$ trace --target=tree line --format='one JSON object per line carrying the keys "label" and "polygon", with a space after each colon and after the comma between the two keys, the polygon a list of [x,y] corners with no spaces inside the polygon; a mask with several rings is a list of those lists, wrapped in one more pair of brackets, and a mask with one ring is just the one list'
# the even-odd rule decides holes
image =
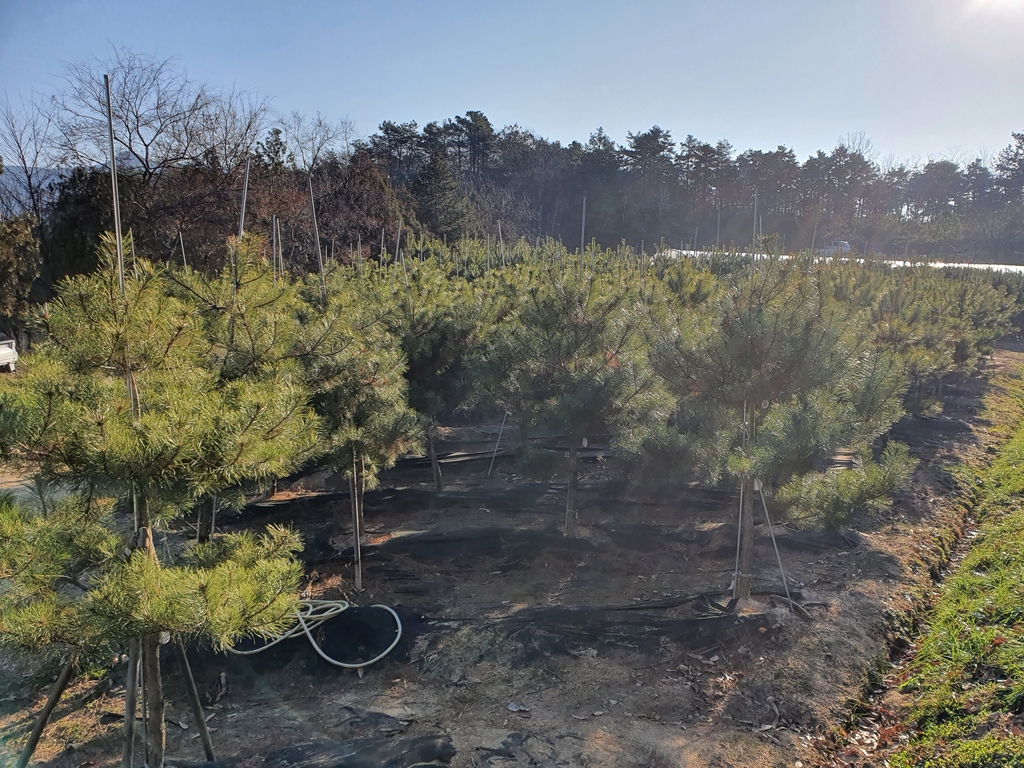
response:
{"label": "tree line", "polygon": [[103,73],[111,74],[115,145],[120,162],[123,217],[141,256],[218,269],[224,238],[237,228],[244,168],[252,161],[247,215],[252,227],[268,233],[272,215],[278,217],[287,261],[298,267],[317,263],[306,189],[311,178],[325,249],[349,259],[358,250],[375,255],[397,243],[401,228],[405,250],[423,233],[451,241],[464,237],[502,238],[505,242],[551,237],[575,249],[589,242],[652,252],[660,248],[746,248],[762,235],[776,235],[787,251],[815,248],[835,239],[848,240],[856,253],[923,254],[948,260],[1017,261],[1024,251],[1024,133],[1017,134],[993,162],[936,159],[920,165],[878,160],[864,136],[852,136],[801,161],[791,148],[738,151],[727,142],[675,137],[661,126],[629,134],[620,145],[599,128],[586,140],[561,144],[515,125],[496,128],[481,111],[426,123],[383,121],[375,134],[359,139],[349,122],[274,113],[265,94],[217,87],[191,79],[175,62],[119,49],[108,59],[68,65],[62,88],[47,101],[5,102],[0,117],[0,268],[5,278],[1,312],[14,313],[31,297],[44,297],[63,276],[88,272],[96,265],[100,233],[113,229],[105,174],[108,158]]}

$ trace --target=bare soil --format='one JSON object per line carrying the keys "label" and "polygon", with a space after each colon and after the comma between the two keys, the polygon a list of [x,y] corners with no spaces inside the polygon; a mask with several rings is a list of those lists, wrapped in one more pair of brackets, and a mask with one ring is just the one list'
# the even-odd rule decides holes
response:
{"label": "bare soil", "polygon": [[[984,376],[948,382],[941,416],[900,422],[892,436],[908,444],[921,463],[886,515],[855,519],[850,530],[830,533],[774,530],[798,611],[789,611],[767,524],[759,520],[754,602],[728,610],[729,588],[735,560],[736,493],[653,476],[622,481],[612,460],[592,445],[581,484],[580,539],[562,538],[565,484],[525,478],[508,457],[499,457],[488,479],[489,456],[499,425],[451,427],[438,450],[460,460],[444,465],[446,492],[436,495],[427,462],[405,462],[382,478],[382,489],[366,497],[365,592],[354,594],[348,528],[349,506],[343,483],[328,474],[306,478],[219,524],[226,529],[289,522],[306,537],[307,596],[395,606],[406,625],[403,640],[388,658],[360,674],[321,663],[304,640],[291,641],[249,661],[190,649],[218,753],[259,767],[266,752],[292,744],[370,736],[396,738],[447,733],[456,748],[452,766],[808,766],[822,762],[822,745],[849,727],[856,702],[865,698],[912,631],[912,616],[953,550],[965,522],[949,467],[988,448],[987,424],[978,414],[993,373],[1022,365],[1022,351],[1000,349]],[[124,691],[119,668],[112,682],[78,681],[58,708],[37,752],[38,765],[66,768],[117,765]],[[19,746],[45,697],[48,678],[9,659],[0,672],[0,760]],[[387,613],[368,608],[348,613],[319,631],[326,650],[349,662],[373,655],[394,637]],[[167,654],[168,755],[199,761],[203,756],[174,662]]]}

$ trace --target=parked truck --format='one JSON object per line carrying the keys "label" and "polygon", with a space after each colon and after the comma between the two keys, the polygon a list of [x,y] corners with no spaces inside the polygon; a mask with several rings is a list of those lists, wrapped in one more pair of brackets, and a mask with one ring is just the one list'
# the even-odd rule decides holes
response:
{"label": "parked truck", "polygon": [[11,373],[15,372],[18,358],[15,341],[12,339],[0,338],[0,369]]}

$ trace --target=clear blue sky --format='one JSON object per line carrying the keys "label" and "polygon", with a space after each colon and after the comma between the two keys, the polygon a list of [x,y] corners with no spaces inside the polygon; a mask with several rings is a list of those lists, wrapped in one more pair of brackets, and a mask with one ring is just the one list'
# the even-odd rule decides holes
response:
{"label": "clear blue sky", "polygon": [[690,133],[706,141],[728,138],[737,149],[792,146],[800,159],[850,133],[864,131],[884,158],[917,159],[955,155],[969,158],[1009,145],[1011,131],[1024,131],[1024,0],[651,0],[647,2],[344,1],[184,0],[0,0],[0,91],[11,97],[54,88],[65,62],[108,56],[111,44],[178,59],[192,76],[218,84],[258,88],[274,96],[274,108],[350,118],[364,136],[385,119],[423,123],[479,109],[498,127],[515,122],[551,139],[584,140],[600,125],[620,143],[628,133],[659,124],[680,140]]}

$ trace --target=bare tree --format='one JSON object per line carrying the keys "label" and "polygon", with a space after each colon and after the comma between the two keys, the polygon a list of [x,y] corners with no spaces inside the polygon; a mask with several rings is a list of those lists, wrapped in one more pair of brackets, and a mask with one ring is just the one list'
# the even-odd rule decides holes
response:
{"label": "bare tree", "polygon": [[212,95],[202,127],[201,144],[221,168],[233,168],[243,164],[246,157],[252,153],[258,140],[267,131],[270,115],[270,97],[256,90],[235,89]]}
{"label": "bare tree", "polygon": [[354,138],[354,129],[352,123],[346,119],[333,122],[322,116],[318,111],[314,117],[310,118],[294,111],[288,118],[282,120],[281,127],[288,141],[289,147],[294,155],[300,170],[309,171],[316,169],[329,153],[339,153],[339,147],[346,156],[351,152],[351,143]]}
{"label": "bare tree", "polygon": [[836,146],[843,146],[851,152],[858,153],[870,162],[876,162],[880,154],[872,139],[868,137],[865,131],[861,130],[848,133],[839,139]]}
{"label": "bare tree", "polygon": [[217,95],[207,85],[193,80],[170,59],[160,59],[125,48],[114,49],[112,58],[105,61],[96,58],[68,66],[65,74],[66,88],[53,98],[53,122],[56,128],[57,146],[66,162],[77,165],[102,166],[108,163],[105,90],[103,76],[110,74],[111,102],[116,147],[125,164],[141,172],[143,181],[148,184],[169,169],[188,162],[199,160],[206,149],[202,142]]}
{"label": "bare tree", "polygon": [[15,105],[7,97],[0,105],[0,155],[3,159],[3,177],[0,181],[0,215],[6,218],[28,212],[38,221],[42,220],[46,205],[47,186],[54,176],[53,133],[52,119],[47,110],[41,108],[32,100],[21,99]]}

